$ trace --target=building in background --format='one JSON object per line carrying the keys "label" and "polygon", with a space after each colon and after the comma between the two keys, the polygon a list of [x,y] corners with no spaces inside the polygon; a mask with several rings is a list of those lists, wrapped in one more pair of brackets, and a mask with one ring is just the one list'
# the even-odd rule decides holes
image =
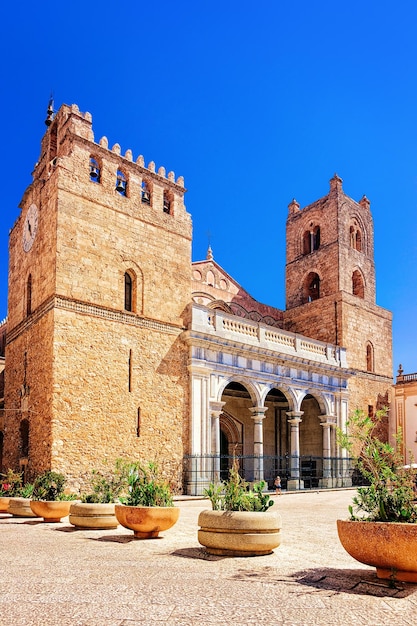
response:
{"label": "building in background", "polygon": [[120,458],[157,460],[178,489],[198,495],[215,476],[225,476],[232,455],[241,457],[241,470],[249,481],[264,478],[270,483],[279,472],[287,489],[349,484],[349,465],[335,438],[336,425],[343,428],[350,411],[360,406],[371,412],[388,401],[392,378],[391,312],[376,306],[372,216],[367,198],[357,203],[343,193],[341,178],[333,176],[328,195],[302,210],[295,200],[289,206],[287,223],[286,310],[282,311],[256,301],[217,264],[210,249],[206,260],[191,263],[192,221],[185,207],[183,178],[125,152],[116,144],[109,150],[107,139],[94,140],[91,115],[64,104],[55,116],[50,106],[39,159],[21,203],[21,213],[11,232],[9,247],[9,285],[5,373],[5,416],[3,423],[3,467],[24,467],[28,477],[49,468],[63,472],[77,487],[91,470]]}
{"label": "building in background", "polygon": [[401,364],[396,378],[396,383],[393,387],[393,393],[391,411],[391,424],[392,434],[402,432],[403,444],[403,453],[408,463],[417,463],[417,373],[409,374],[404,374]]}

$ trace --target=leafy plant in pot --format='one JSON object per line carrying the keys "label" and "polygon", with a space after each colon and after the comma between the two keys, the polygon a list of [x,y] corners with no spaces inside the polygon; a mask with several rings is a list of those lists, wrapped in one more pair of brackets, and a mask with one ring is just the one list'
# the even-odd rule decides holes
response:
{"label": "leafy plant in pot", "polygon": [[205,494],[211,502],[213,510],[205,510],[200,513],[198,520],[199,527],[198,534],[198,540],[210,554],[232,556],[258,556],[268,554],[281,543],[281,517],[277,511],[269,510],[274,503],[270,495],[264,492],[267,484],[263,481],[254,484],[251,490],[247,482],[243,480],[239,473],[238,461],[234,459],[233,464],[229,471],[229,477],[227,481],[216,483],[211,483]]}
{"label": "leafy plant in pot", "polygon": [[22,474],[16,472],[9,468],[5,474],[0,474],[0,512],[7,512],[8,510],[10,499],[16,497],[20,495],[20,490],[22,486]]}
{"label": "leafy plant in pot", "polygon": [[121,504],[115,504],[115,516],[121,525],[134,531],[134,537],[141,539],[158,537],[159,533],[172,527],[177,521],[179,517],[179,509],[173,505],[173,495],[169,483],[161,477],[156,463],[152,462],[145,464],[138,462],[127,464],[127,480],[128,486],[127,495],[120,498]]}
{"label": "leafy plant in pot", "polygon": [[410,465],[405,464],[404,446],[401,431],[396,435],[394,446],[380,440],[375,433],[377,424],[386,414],[386,410],[378,411],[374,420],[359,409],[348,419],[346,432],[338,431],[338,442],[355,459],[357,467],[369,485],[358,488],[352,504],[349,508],[350,520],[337,520],[338,533],[342,545],[351,556],[360,562],[376,567],[377,577],[395,580],[417,582],[417,514],[415,486],[416,470]]}
{"label": "leafy plant in pot", "polygon": [[69,510],[71,505],[71,501],[75,500],[77,496],[66,492],[65,489],[66,479],[63,474],[48,470],[36,478],[33,484],[33,490],[31,498],[30,506],[34,514],[43,518],[45,522],[58,522],[69,514]]}
{"label": "leafy plant in pot", "polygon": [[108,471],[92,470],[91,477],[89,483],[90,492],[81,494],[81,502],[76,502],[71,505],[69,516],[69,522],[78,528],[101,529],[115,529],[118,525],[118,521],[115,514],[115,503],[119,501],[120,496],[127,490],[127,466],[123,461],[117,460],[113,471]]}
{"label": "leafy plant in pot", "polygon": [[2,489],[3,497],[0,498],[3,511],[7,502],[7,512],[15,517],[36,517],[30,506],[30,500],[33,489],[33,484],[29,483],[23,483],[23,473],[15,472],[13,470],[9,469],[5,475],[2,484]]}

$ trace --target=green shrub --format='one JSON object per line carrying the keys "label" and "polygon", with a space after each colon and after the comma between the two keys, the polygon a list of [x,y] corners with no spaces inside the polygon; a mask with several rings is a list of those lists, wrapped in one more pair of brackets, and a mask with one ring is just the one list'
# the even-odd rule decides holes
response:
{"label": "green shrub", "polygon": [[117,459],[114,471],[103,472],[105,471],[92,470],[92,476],[90,482],[91,493],[82,494],[81,498],[82,502],[89,503],[110,503],[117,502],[122,494],[127,490],[127,478],[128,468],[127,463]]}
{"label": "green shrub", "polygon": [[208,489],[204,489],[204,494],[210,499],[213,510],[263,512],[267,511],[274,503],[270,495],[264,492],[266,485],[265,481],[261,481],[253,485],[253,490],[249,489],[249,485],[239,474],[238,461],[234,459],[233,464],[229,471],[229,476],[228,480],[223,482],[211,483]]}
{"label": "green shrub", "polygon": [[417,509],[414,501],[416,497],[415,488],[416,470],[409,465],[405,466],[404,450],[401,431],[396,436],[395,447],[383,442],[373,435],[376,425],[386,414],[386,410],[378,411],[374,419],[368,416],[361,410],[357,410],[348,421],[346,433],[338,429],[338,441],[342,447],[346,449],[355,460],[359,470],[370,486],[359,487],[353,499],[353,505],[348,508],[352,520],[365,519],[372,521],[417,523]]}
{"label": "green shrub", "polygon": [[35,479],[31,496],[32,500],[43,500],[47,501],[64,500],[74,500],[77,496],[70,494],[65,494],[64,491],[66,480],[65,475],[52,471],[46,471]]}
{"label": "green shrub", "polygon": [[123,504],[131,506],[153,506],[168,507],[173,506],[173,496],[170,486],[167,481],[163,480],[160,476],[157,465],[153,462],[143,465],[139,462],[127,464],[127,481],[128,485],[127,496],[119,498]]}

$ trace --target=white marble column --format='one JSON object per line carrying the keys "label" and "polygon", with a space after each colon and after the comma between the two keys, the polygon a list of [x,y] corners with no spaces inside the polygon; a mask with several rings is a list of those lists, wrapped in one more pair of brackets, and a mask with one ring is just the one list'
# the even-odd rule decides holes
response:
{"label": "white marble column", "polygon": [[211,401],[209,407],[211,418],[211,453],[213,456],[213,477],[215,481],[220,479],[220,421],[219,419],[225,402],[215,402]]}
{"label": "white marble column", "polygon": [[323,450],[322,454],[323,460],[323,477],[319,482],[319,486],[324,488],[333,487],[333,480],[331,463],[332,449],[332,431],[335,427],[335,417],[330,415],[321,416],[321,425],[323,429]]}
{"label": "white marble column", "polygon": [[254,455],[254,481],[257,482],[264,480],[263,459],[263,421],[268,407],[263,407],[257,406],[249,409],[252,414],[252,418],[254,422],[254,447],[253,451]]}
{"label": "white marble column", "polygon": [[287,482],[287,490],[296,490],[304,488],[304,483],[301,479],[300,474],[300,451],[299,430],[299,426],[301,422],[301,418],[304,412],[302,411],[293,411],[287,412],[288,418],[289,416],[288,422],[290,426],[290,477]]}

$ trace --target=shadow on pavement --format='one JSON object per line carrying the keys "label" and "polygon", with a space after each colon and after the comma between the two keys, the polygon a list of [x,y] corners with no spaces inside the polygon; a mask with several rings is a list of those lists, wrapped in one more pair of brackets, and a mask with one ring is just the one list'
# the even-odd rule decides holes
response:
{"label": "shadow on pavement", "polygon": [[299,573],[295,573],[293,577],[298,583],[306,586],[329,591],[368,595],[383,597],[389,597],[404,598],[416,591],[416,585],[392,580],[388,580],[378,579],[374,570],[353,570],[326,568],[321,569],[315,569]]}

